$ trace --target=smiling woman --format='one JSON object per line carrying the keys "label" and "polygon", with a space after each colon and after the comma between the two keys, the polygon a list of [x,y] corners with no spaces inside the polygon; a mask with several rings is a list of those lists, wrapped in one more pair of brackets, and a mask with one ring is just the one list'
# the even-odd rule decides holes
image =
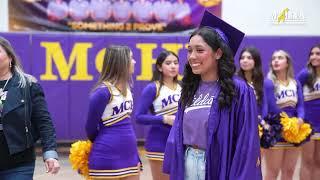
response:
{"label": "smiling woman", "polygon": [[194,31],[190,36],[188,48],[188,61],[185,67],[184,74],[182,81],[181,103],[179,104],[177,116],[172,130],[169,136],[166,147],[164,165],[164,171],[170,174],[170,178],[176,180],[192,180],[217,179],[221,180],[230,179],[253,180],[261,179],[260,156],[259,140],[257,127],[256,100],[252,89],[243,81],[234,77],[235,67],[232,52],[236,53],[244,34],[206,11],[201,23],[202,27]]}
{"label": "smiling woman", "polygon": [[19,59],[9,41],[0,36],[0,148],[0,180],[23,179],[33,179],[35,163],[35,151],[34,144],[40,137],[42,145],[44,162],[48,173],[56,174],[60,168],[58,160],[58,155],[56,151],[56,136],[55,131],[46,103],[43,90],[39,83],[37,83],[35,78],[24,72]]}
{"label": "smiling woman", "polygon": [[301,166],[300,179],[315,179],[320,176],[320,123],[319,119],[320,113],[320,44],[318,44],[313,46],[310,50],[306,68],[303,69],[298,75],[298,79],[301,84],[303,88],[304,103],[305,115],[305,120],[311,123],[313,127],[314,131],[314,135],[311,137],[311,141],[302,146],[302,162]]}

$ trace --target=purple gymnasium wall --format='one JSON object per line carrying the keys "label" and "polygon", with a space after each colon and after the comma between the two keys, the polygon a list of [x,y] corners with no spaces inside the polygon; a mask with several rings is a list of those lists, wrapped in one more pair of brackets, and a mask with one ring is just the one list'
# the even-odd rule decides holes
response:
{"label": "purple gymnasium wall", "polygon": [[[118,35],[114,36],[99,34],[87,34],[65,33],[54,34],[42,33],[0,33],[0,35],[8,39],[20,57],[23,65],[26,72],[35,76],[43,87],[46,94],[49,109],[51,113],[56,128],[58,140],[72,140],[85,138],[84,124],[85,124],[88,105],[88,95],[92,86],[97,79],[99,74],[99,68],[103,58],[103,48],[111,44],[126,45],[132,49],[134,58],[137,62],[135,67],[133,93],[134,95],[134,104],[140,103],[139,95],[143,88],[151,78],[152,62],[156,58],[158,53],[164,48],[178,52],[181,64],[179,69],[182,74],[187,52],[185,45],[188,40],[188,36],[176,36],[168,35],[152,36],[148,35],[134,36],[122,36]],[[264,73],[268,72],[268,65],[274,50],[283,49],[289,52],[293,59],[294,67],[296,73],[300,71],[305,65],[307,61],[310,48],[315,44],[320,42],[320,37],[292,37],[294,36],[284,37],[263,36],[255,37],[250,36],[245,38],[241,45],[240,50],[244,47],[250,45],[257,47],[260,51],[262,56]],[[144,138],[147,128],[134,123],[137,136],[140,139]],[[237,64],[239,55],[237,54],[234,59]]]}

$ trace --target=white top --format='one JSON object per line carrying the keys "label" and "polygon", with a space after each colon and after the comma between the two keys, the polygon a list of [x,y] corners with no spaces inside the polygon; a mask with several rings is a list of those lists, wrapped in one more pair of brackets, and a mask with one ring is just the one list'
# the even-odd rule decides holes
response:
{"label": "white top", "polygon": [[307,101],[313,100],[316,99],[320,99],[320,77],[317,77],[316,81],[313,86],[314,87],[314,91],[311,91],[310,88],[306,85],[303,86],[303,90],[304,100]]}
{"label": "white top", "polygon": [[110,92],[111,96],[109,102],[106,106],[101,118],[103,122],[104,125],[108,126],[120,121],[131,115],[133,107],[133,99],[131,91],[127,88],[127,94],[125,97],[115,86],[108,83],[107,86]]}
{"label": "white top", "polygon": [[281,83],[278,83],[278,85],[279,86],[275,87],[275,90],[276,104],[281,108],[292,106],[290,107],[296,107],[296,105],[298,101],[297,88],[297,84],[295,80],[289,80],[288,86]]}
{"label": "white top", "polygon": [[164,85],[163,85],[158,93],[159,94],[155,99],[153,102],[154,111],[156,115],[172,114],[176,112],[177,111],[178,103],[179,100],[181,95],[181,88],[179,84],[178,84],[176,88],[174,90]]}

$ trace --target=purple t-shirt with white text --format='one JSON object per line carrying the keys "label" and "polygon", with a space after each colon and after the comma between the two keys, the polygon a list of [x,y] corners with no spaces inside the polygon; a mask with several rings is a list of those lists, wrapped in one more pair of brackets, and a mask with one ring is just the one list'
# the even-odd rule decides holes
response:
{"label": "purple t-shirt with white text", "polygon": [[217,97],[218,93],[218,85],[216,81],[212,82],[205,82],[201,81],[197,90],[195,94],[191,105],[187,106],[184,111],[183,122],[183,144],[188,145],[197,146],[202,149],[206,149],[207,143],[208,121],[211,106],[213,102]]}

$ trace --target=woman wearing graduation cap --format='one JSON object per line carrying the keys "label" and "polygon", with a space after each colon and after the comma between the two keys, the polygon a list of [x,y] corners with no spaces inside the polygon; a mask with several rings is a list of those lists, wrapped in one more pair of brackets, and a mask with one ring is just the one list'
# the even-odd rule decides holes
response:
{"label": "woman wearing graduation cap", "polygon": [[256,100],[253,90],[244,81],[234,77],[235,68],[233,55],[237,50],[240,44],[244,34],[210,13],[206,11],[201,23],[202,27],[194,31],[190,37],[188,47],[188,62],[185,68],[182,83],[181,101],[179,105],[176,119],[168,139],[165,153],[164,172],[169,173],[172,180],[223,180],[232,179],[242,180],[261,179],[260,154],[260,149],[257,125]]}

